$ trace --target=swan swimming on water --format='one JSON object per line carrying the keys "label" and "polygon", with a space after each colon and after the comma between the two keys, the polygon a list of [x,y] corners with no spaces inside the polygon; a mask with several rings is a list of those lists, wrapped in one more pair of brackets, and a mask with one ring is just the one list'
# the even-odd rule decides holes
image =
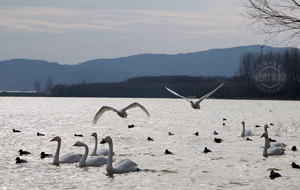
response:
{"label": "swan swimming on water", "polygon": [[53,141],[57,141],[58,143],[57,149],[53,160],[53,164],[66,163],[72,163],[79,162],[79,161],[81,157],[81,155],[77,154],[71,153],[64,155],[60,160],[59,158],[61,143],[61,138],[58,136],[55,137],[49,142]]}
{"label": "swan swimming on water", "polygon": [[201,97],[198,101],[194,102],[191,100],[190,100],[187,98],[181,95],[180,95],[177,93],[166,87],[165,88],[170,92],[175,95],[188,101],[189,102],[190,102],[192,108],[196,109],[200,109],[200,104],[203,100],[207,98],[211,95],[218,89],[222,86],[223,86],[225,82],[222,83],[222,84],[212,91],[205,95]]}
{"label": "swan swimming on water", "polygon": [[101,166],[107,163],[107,158],[103,157],[104,156],[99,156],[91,158],[92,159],[87,160],[89,150],[88,147],[85,143],[78,141],[72,146],[86,147],[85,148],[85,152],[84,154],[79,161],[79,165],[80,167],[95,166]]}
{"label": "swan swimming on water", "polygon": [[109,174],[116,174],[123,173],[134,172],[139,171],[139,168],[137,168],[137,164],[134,162],[128,159],[124,159],[117,162],[114,166],[112,165],[113,155],[113,142],[110,136],[106,136],[100,143],[102,144],[107,143],[109,144],[109,151],[107,164],[106,169]]}
{"label": "swan swimming on water", "polygon": [[261,137],[261,138],[264,137],[265,137],[265,144],[263,152],[263,156],[266,157],[274,155],[280,155],[284,154],[285,149],[282,147],[272,147],[268,148],[267,146],[268,136],[265,134],[267,133],[263,133]]}
{"label": "swan swimming on water", "polygon": [[267,127],[268,129],[269,127],[267,124],[264,126],[265,134],[267,137],[267,148],[272,147],[285,147],[286,145],[286,144],[275,141],[271,143],[270,144],[270,139],[267,131]]}
{"label": "swan swimming on water", "polygon": [[91,156],[95,156],[100,155],[107,156],[109,151],[107,150],[109,149],[102,149],[97,152],[97,148],[98,142],[97,133],[95,132],[90,136],[93,136],[95,140],[95,146],[93,151],[91,155]]}
{"label": "swan swimming on water", "polygon": [[138,107],[142,109],[147,115],[149,117],[150,115],[148,111],[147,111],[145,107],[144,107],[140,104],[136,102],[133,103],[124,108],[120,109],[116,109],[112,107],[107,106],[103,106],[96,114],[94,117],[93,122],[93,124],[96,124],[98,120],[103,114],[106,111],[112,111],[116,112],[119,116],[123,118],[127,118],[127,114],[128,115],[126,111],[129,109],[135,108]]}
{"label": "swan swimming on water", "polygon": [[243,129],[241,135],[241,137],[250,136],[252,136],[252,134],[250,130],[245,130],[245,123],[243,120],[242,125],[243,123]]}

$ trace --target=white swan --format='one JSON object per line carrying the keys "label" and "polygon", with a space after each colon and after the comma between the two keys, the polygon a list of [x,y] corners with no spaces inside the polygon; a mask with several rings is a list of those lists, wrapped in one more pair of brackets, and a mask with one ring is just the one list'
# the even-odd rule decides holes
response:
{"label": "white swan", "polygon": [[97,152],[97,143],[98,145],[97,133],[95,132],[90,136],[94,136],[95,140],[95,146],[93,151],[91,155],[92,156],[97,156],[99,155],[108,156],[108,149],[102,149]]}
{"label": "white swan", "polygon": [[268,126],[267,124],[264,126],[265,134],[267,137],[266,146],[267,148],[271,147],[268,134],[267,130]]}
{"label": "white swan", "polygon": [[84,154],[79,161],[79,165],[80,167],[95,166],[101,166],[107,163],[107,158],[106,158],[102,156],[90,158],[91,159],[87,160],[89,150],[87,145],[85,143],[78,141],[72,146],[86,147],[85,148],[85,152]]}
{"label": "white swan", "polygon": [[268,135],[267,128],[268,128],[270,127],[266,124],[264,127],[265,131],[265,135],[266,133],[268,140],[267,138],[268,142],[267,144],[268,146],[266,147],[283,147],[288,146],[286,144],[279,142],[271,142],[270,144],[269,136]]}
{"label": "white swan", "polygon": [[252,136],[252,134],[250,130],[245,130],[245,123],[243,120],[242,125],[243,123],[243,129],[241,135],[241,137],[250,136]]}
{"label": "white swan", "polygon": [[280,155],[284,154],[285,149],[282,147],[272,147],[268,148],[267,145],[268,137],[264,132],[261,137],[261,138],[264,137],[265,137],[265,144],[263,152],[263,156],[265,157],[273,155]]}
{"label": "white swan", "polygon": [[170,92],[177,96],[186,100],[189,102],[190,102],[192,108],[196,109],[200,109],[200,104],[203,100],[207,98],[211,95],[218,89],[226,83],[224,81],[222,84],[212,91],[205,95],[201,97],[198,101],[194,102],[191,100],[190,100],[187,98],[181,95],[180,95],[177,93],[166,87],[165,88]]}
{"label": "white swan", "polygon": [[149,112],[146,109],[146,108],[139,104],[140,103],[135,102],[122,109],[116,109],[112,107],[107,106],[103,106],[96,114],[94,117],[93,122],[93,124],[96,124],[98,120],[103,114],[106,111],[115,111],[119,116],[123,118],[127,118],[127,115],[129,115],[125,112],[129,109],[139,107],[146,113],[148,117],[150,116]]}
{"label": "white swan", "polygon": [[55,137],[49,142],[53,141],[57,141],[58,143],[57,149],[53,160],[53,164],[66,163],[72,163],[79,162],[79,161],[81,157],[81,155],[77,154],[71,153],[64,155],[60,160],[59,157],[60,150],[61,144],[61,138],[58,136]]}
{"label": "white swan", "polygon": [[110,136],[106,136],[100,143],[102,144],[107,142],[109,145],[109,151],[107,164],[106,169],[109,174],[121,173],[134,172],[139,171],[139,170],[136,163],[128,159],[124,159],[119,161],[113,166],[112,167],[113,151],[113,144],[112,140]]}

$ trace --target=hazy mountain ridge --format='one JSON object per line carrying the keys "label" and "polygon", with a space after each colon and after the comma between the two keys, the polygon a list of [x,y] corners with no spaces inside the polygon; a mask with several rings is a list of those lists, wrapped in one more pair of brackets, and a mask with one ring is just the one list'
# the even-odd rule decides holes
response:
{"label": "hazy mountain ridge", "polygon": [[[47,78],[51,77],[54,84],[75,84],[84,82],[88,83],[101,82],[117,82],[125,80],[132,77],[145,76],[176,75],[203,76],[233,76],[238,66],[241,54],[248,51],[261,51],[261,45],[253,45],[222,49],[214,49],[198,52],[172,55],[164,54],[141,54],[118,58],[108,59],[99,59],[87,61],[76,65],[62,65],[58,63],[41,60],[16,59],[0,61],[0,91],[19,90],[34,90],[34,81],[41,81],[42,87],[45,85]],[[264,47],[264,51],[274,49],[270,47]]]}

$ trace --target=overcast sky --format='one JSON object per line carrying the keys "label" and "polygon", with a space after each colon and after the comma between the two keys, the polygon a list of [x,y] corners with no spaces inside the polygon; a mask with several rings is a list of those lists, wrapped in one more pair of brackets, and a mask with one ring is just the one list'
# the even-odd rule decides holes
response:
{"label": "overcast sky", "polygon": [[225,48],[248,45],[264,44],[266,36],[254,34],[242,23],[246,20],[236,12],[243,11],[239,0],[111,0],[107,1],[95,0],[51,0],[47,1],[37,0],[1,0],[0,5],[0,61],[17,58],[36,59],[57,62],[61,64],[76,64],[90,60],[102,58],[114,58],[146,53],[172,54],[194,52],[218,48]]}

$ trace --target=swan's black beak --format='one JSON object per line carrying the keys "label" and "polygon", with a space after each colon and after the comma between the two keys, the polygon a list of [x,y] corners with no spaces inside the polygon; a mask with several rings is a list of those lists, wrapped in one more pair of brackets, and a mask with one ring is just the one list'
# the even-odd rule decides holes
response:
{"label": "swan's black beak", "polygon": [[106,139],[102,139],[100,143],[101,144],[105,144],[106,143]]}

